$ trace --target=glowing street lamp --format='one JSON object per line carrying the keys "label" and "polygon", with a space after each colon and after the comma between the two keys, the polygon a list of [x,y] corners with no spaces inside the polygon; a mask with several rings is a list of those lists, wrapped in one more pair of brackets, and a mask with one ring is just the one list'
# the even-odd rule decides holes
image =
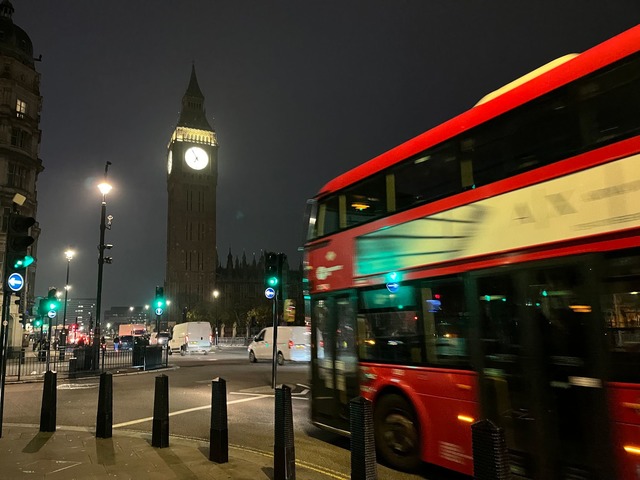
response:
{"label": "glowing street lamp", "polygon": [[[105,249],[111,248],[111,245],[105,245],[105,231],[107,227],[106,204],[106,195],[111,191],[112,186],[106,182],[107,178],[108,169],[112,162],[107,161],[105,166],[104,181],[97,186],[102,196],[100,230],[100,236],[98,248],[99,252],[98,265],[97,293],[96,298],[96,317],[94,326],[93,345],[94,350],[93,359],[93,364],[94,370],[98,370],[99,366],[100,337],[101,327],[100,323],[101,309],[102,281],[103,279],[103,268],[105,261],[112,262],[110,257],[105,258],[104,253]],[[109,229],[111,224],[111,217],[109,217]]]}
{"label": "glowing street lamp", "polygon": [[75,254],[73,250],[69,249],[64,252],[67,261],[66,278],[64,298],[63,320],[62,325],[62,351],[61,355],[63,358],[66,347],[66,340],[67,336],[66,329],[67,301],[68,303],[68,292],[71,287],[69,284],[70,263]]}
{"label": "glowing street lamp", "polygon": [[214,298],[215,306],[216,326],[215,337],[215,343],[217,347],[219,344],[219,329],[218,308],[218,304],[217,300],[220,294],[219,290],[215,289],[212,293],[212,294]]}

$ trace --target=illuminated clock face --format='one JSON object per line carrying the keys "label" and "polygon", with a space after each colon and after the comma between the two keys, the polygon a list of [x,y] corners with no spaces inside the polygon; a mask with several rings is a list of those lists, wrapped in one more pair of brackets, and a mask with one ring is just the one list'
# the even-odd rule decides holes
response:
{"label": "illuminated clock face", "polygon": [[195,170],[201,170],[205,168],[208,164],[209,160],[208,155],[205,150],[199,147],[191,147],[185,151],[185,160],[188,166]]}
{"label": "illuminated clock face", "polygon": [[171,174],[172,168],[172,151],[170,151],[168,155],[167,167],[168,173],[169,174]]}

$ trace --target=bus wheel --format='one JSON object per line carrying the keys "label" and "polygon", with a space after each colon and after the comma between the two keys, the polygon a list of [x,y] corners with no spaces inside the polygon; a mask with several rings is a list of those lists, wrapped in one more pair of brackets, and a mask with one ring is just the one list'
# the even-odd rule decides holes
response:
{"label": "bus wheel", "polygon": [[249,353],[249,361],[252,363],[256,363],[257,361],[257,357],[256,359],[255,354],[252,349]]}
{"label": "bus wheel", "polygon": [[421,465],[419,432],[417,419],[411,404],[402,396],[395,394],[390,394],[382,397],[376,404],[374,415],[375,441],[379,455],[386,463],[396,469],[404,471],[414,471]]}
{"label": "bus wheel", "polygon": [[285,361],[282,352],[278,352],[277,355],[277,361],[278,365],[283,365]]}

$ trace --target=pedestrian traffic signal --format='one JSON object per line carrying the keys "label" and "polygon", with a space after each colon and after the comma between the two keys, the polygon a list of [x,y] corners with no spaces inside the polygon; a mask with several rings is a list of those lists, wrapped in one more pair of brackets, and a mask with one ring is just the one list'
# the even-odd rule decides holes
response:
{"label": "pedestrian traffic signal", "polygon": [[9,269],[9,274],[23,270],[34,262],[34,258],[28,254],[28,247],[34,243],[35,239],[28,234],[30,229],[35,223],[34,217],[29,217],[16,214],[10,214],[9,218],[7,234],[7,241],[6,258]]}

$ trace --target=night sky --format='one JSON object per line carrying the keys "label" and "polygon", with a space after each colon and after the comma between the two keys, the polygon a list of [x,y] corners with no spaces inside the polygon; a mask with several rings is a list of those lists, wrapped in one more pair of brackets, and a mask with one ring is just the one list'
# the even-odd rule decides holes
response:
{"label": "night sky", "polygon": [[208,116],[217,133],[219,143],[218,216],[218,251],[224,265],[230,247],[235,257],[260,255],[261,250],[283,251],[295,267],[300,262],[305,204],[329,179],[471,107],[483,95],[555,58],[584,50],[635,25],[640,17],[638,0],[536,0],[526,1],[432,0],[225,0],[128,0],[14,0],[14,22],[25,30],[33,41],[43,96],[41,156],[45,169],[38,178],[38,218],[42,231],[38,246],[36,295],[46,295],[48,286],[64,287],[67,263],[63,251],[72,246],[77,253],[70,266],[70,297],[95,297],[101,196],[96,187],[103,174],[106,160],[112,162],[109,174],[114,191],[107,197],[108,213],[114,216],[113,228],[106,235],[114,261],[104,269],[103,307],[146,304],[164,281],[166,248],[166,148],[177,119],[194,61]]}

